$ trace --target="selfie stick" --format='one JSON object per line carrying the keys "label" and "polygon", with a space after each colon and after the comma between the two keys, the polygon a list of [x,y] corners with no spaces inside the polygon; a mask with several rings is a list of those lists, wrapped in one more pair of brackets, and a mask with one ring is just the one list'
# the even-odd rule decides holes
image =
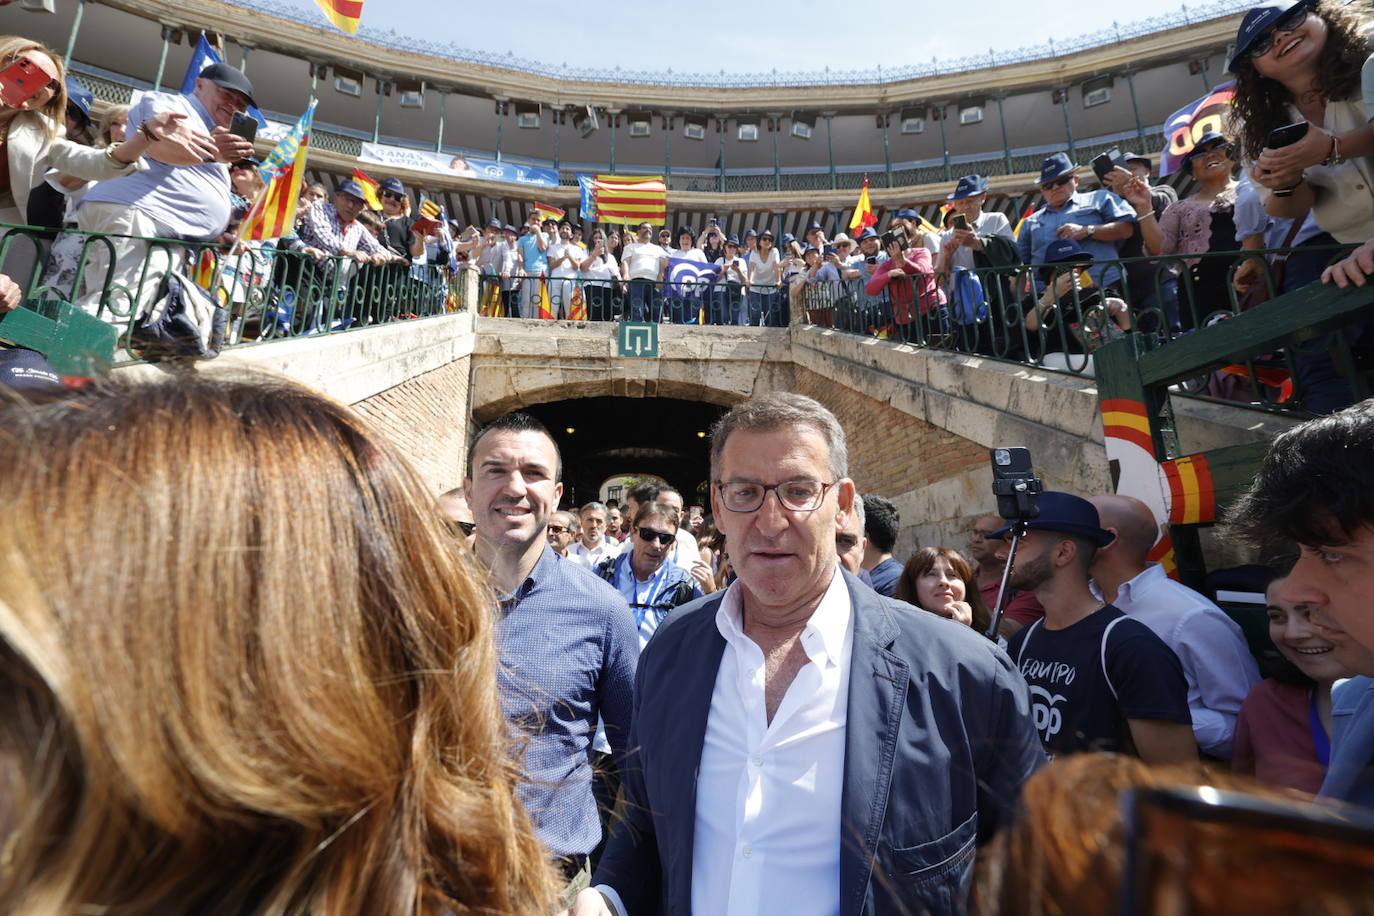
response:
{"label": "selfie stick", "polygon": [[[992,641],[997,642],[999,628],[1004,615],[1009,581],[1013,570],[1017,550],[1020,540],[1027,533],[1029,520],[1039,514],[1033,502],[1033,496],[1039,492],[1038,486],[1033,490],[1029,482],[1025,479],[1012,481],[995,481],[993,490],[999,495],[1015,495],[1017,509],[1016,518],[1011,521],[1011,540],[991,623],[985,635]],[[1004,493],[999,484],[1010,483],[1009,491]]]}

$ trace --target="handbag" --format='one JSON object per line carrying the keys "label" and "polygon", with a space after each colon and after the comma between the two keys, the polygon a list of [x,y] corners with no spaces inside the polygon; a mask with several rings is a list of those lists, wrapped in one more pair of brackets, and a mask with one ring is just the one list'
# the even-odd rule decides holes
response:
{"label": "handbag", "polygon": [[1248,286],[1241,295],[1238,304],[1239,310],[1243,312],[1269,300],[1271,287],[1276,292],[1282,289],[1286,268],[1286,262],[1291,252],[1292,243],[1308,216],[1307,210],[1302,215],[1294,219],[1287,234],[1280,247],[1285,250],[1274,256],[1269,268],[1270,283],[1266,283],[1262,277]]}
{"label": "handbag", "polygon": [[210,292],[175,272],[169,270],[164,276],[152,305],[137,317],[129,336],[129,347],[146,359],[152,361],[183,358],[214,358],[223,347],[227,322],[227,310]]}

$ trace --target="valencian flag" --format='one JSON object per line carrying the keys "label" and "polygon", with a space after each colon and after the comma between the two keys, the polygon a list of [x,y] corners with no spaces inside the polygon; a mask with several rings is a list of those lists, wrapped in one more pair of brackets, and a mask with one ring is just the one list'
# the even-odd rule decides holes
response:
{"label": "valencian flag", "polygon": [[382,207],[378,193],[379,183],[360,169],[355,167],[351,176],[358,181],[363,192],[365,202],[370,209],[380,211]]}
{"label": "valencian flag", "polygon": [[867,227],[876,225],[877,218],[872,209],[869,194],[869,187],[868,176],[864,174],[861,192],[849,225],[850,231],[860,232]]}
{"label": "valencian flag", "polygon": [[357,33],[363,8],[363,0],[315,0],[325,16],[334,26],[351,35]]}
{"label": "valencian flag", "polygon": [[578,173],[576,177],[579,185],[580,195],[580,217],[585,221],[595,222],[599,220],[599,215],[596,208],[593,184],[595,179],[592,175]]}
{"label": "valencian flag", "polygon": [[569,320],[580,321],[587,320],[588,316],[584,294],[581,284],[577,284],[574,288],[567,316]]}
{"label": "valencian flag", "polygon": [[661,176],[631,176],[597,175],[592,182],[592,192],[598,220],[602,222],[628,224],[647,222],[656,225],[666,224],[667,187]]}
{"label": "valencian flag", "polygon": [[297,204],[305,168],[308,144],[316,101],[312,101],[297,123],[265,158],[258,170],[266,186],[243,221],[239,237],[243,240],[259,240],[282,237],[290,232],[294,226]]}
{"label": "valencian flag", "polygon": [[1228,82],[1212,89],[1208,94],[1177,111],[1165,122],[1164,133],[1165,145],[1161,154],[1160,177],[1173,173],[1181,166],[1183,158],[1192,148],[1196,140],[1209,130],[1225,134],[1225,124],[1235,92],[1235,82]]}

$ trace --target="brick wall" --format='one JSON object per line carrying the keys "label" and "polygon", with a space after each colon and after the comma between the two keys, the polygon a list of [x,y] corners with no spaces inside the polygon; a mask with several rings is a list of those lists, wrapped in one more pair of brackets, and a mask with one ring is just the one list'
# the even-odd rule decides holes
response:
{"label": "brick wall", "polygon": [[850,474],[860,491],[892,497],[958,475],[974,464],[986,461],[986,448],[802,367],[795,368],[795,391],[816,399],[834,412],[846,431],[849,448]]}
{"label": "brick wall", "polygon": [[354,408],[387,436],[411,461],[434,493],[442,493],[461,483],[469,433],[469,378],[470,358],[464,358],[423,374],[354,404]]}

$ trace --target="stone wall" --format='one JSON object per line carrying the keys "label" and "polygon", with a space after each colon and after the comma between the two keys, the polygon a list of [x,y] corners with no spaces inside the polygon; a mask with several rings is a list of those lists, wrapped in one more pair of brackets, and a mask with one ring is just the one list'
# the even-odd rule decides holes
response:
{"label": "stone wall", "polygon": [[387,436],[413,463],[433,493],[439,494],[459,485],[464,477],[467,445],[470,433],[469,402],[470,356],[438,369],[432,370],[354,404],[354,408]]}

